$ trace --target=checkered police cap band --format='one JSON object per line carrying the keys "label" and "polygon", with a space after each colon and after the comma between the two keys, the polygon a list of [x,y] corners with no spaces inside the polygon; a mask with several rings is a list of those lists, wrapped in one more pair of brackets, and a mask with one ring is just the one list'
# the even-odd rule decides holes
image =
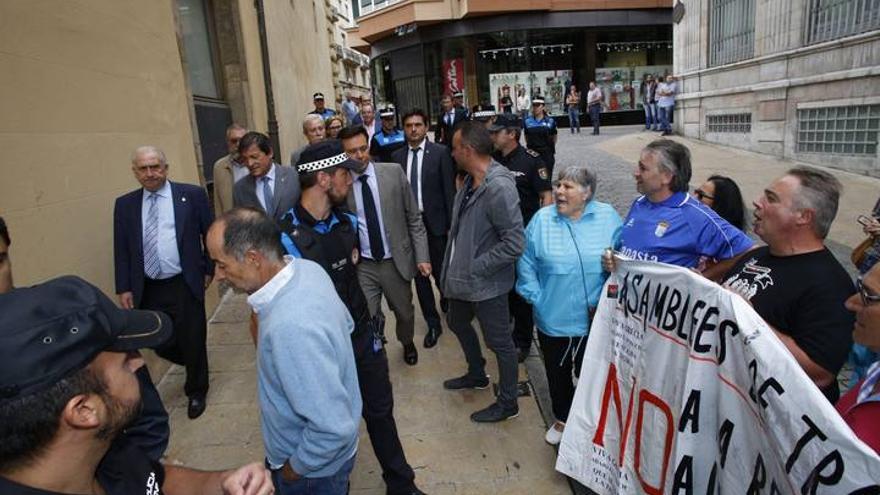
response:
{"label": "checkered police cap band", "polygon": [[321,170],[342,164],[349,159],[348,155],[345,153],[340,153],[340,154],[330,157],[315,161],[298,164],[297,169],[299,173],[307,173]]}
{"label": "checkered police cap band", "polygon": [[480,111],[476,112],[473,114],[474,118],[490,118],[496,116],[496,111],[491,110],[487,110],[485,111]]}

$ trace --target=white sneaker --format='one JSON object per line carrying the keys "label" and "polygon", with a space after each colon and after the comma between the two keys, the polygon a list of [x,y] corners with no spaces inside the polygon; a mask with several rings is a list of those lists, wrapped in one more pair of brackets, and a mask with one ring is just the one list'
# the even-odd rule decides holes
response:
{"label": "white sneaker", "polygon": [[558,445],[561,441],[562,436],[563,432],[556,429],[555,422],[548,430],[545,436],[545,440],[548,444],[553,445]]}

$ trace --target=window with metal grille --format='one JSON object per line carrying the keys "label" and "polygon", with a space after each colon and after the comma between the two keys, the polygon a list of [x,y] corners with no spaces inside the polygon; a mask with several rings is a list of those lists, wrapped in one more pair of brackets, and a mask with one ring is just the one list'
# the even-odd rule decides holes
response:
{"label": "window with metal grille", "polygon": [[809,0],[806,27],[806,43],[811,44],[831,40],[880,28],[880,0]]}
{"label": "window with metal grille", "polygon": [[706,115],[706,130],[710,133],[751,133],[751,113],[742,113],[740,114],[732,114]]}
{"label": "window with metal grille", "polygon": [[755,0],[710,0],[710,25],[709,62],[710,66],[722,65],[750,58],[754,56]]}
{"label": "window with metal grille", "polygon": [[798,152],[852,155],[873,155],[877,154],[878,136],[880,132],[880,104],[798,109],[798,137],[797,146]]}

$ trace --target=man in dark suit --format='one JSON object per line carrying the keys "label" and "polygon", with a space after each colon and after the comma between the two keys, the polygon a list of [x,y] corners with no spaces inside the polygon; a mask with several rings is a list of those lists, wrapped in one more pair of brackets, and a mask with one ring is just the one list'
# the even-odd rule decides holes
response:
{"label": "man in dark suit", "polygon": [[413,342],[414,330],[414,311],[411,282],[417,272],[427,277],[432,272],[424,225],[406,176],[397,163],[375,163],[370,159],[366,129],[359,127],[343,129],[339,135],[346,153],[358,162],[359,169],[351,171],[354,184],[347,200],[349,210],[357,215],[360,253],[358,276],[372,316],[379,314],[381,297],[385,296],[397,319],[396,330],[397,339],[404,346],[404,361],[411,366],[418,362],[418,353]]}
{"label": "man in dark suit", "polygon": [[248,132],[239,143],[239,155],[249,170],[249,175],[235,183],[233,194],[233,202],[236,207],[243,206],[258,208],[263,210],[278,222],[289,209],[296,205],[300,197],[300,187],[297,173],[294,168],[273,163],[274,154],[269,136],[256,132]]}
{"label": "man in dark suit", "polygon": [[435,131],[435,142],[440,143],[451,149],[453,129],[459,123],[467,120],[468,116],[467,109],[456,107],[453,103],[452,97],[448,95],[444,95],[441,99],[441,107],[442,111],[438,118]]}
{"label": "man in dark suit", "polygon": [[361,103],[361,110],[354,118],[349,125],[353,126],[362,126],[367,130],[369,141],[371,141],[376,132],[381,131],[381,122],[375,118],[375,109],[372,103],[368,101]]}
{"label": "man in dark suit", "polygon": [[[455,193],[454,180],[454,167],[449,149],[444,145],[429,142],[426,138],[428,118],[422,109],[413,109],[403,117],[404,130],[408,145],[392,153],[393,160],[402,166],[410,183],[416,204],[426,227],[428,246],[433,275],[441,295],[441,307],[445,307],[445,300],[438,282],[449,228],[451,223],[451,212]],[[430,278],[417,274],[415,279],[417,295],[428,330],[424,340],[425,349],[433,347],[442,332],[441,320],[436,308]]]}
{"label": "man in dark suit", "polygon": [[174,326],[174,338],[157,352],[159,356],[186,367],[185,393],[189,397],[188,416],[193,420],[205,411],[208,386],[208,366],[206,344],[205,290],[211,283],[214,267],[204,247],[204,238],[213,219],[206,192],[202,187],[167,181],[168,164],[163,152],[154,146],[143,146],[134,151],[132,159],[134,176],[143,187],[117,198],[114,210],[114,242],[116,290],[122,307],[163,311],[170,316]]}

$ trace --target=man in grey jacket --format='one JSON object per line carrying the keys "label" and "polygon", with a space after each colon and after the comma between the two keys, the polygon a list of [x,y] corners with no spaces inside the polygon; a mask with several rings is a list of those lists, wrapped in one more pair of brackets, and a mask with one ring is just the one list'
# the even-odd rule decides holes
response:
{"label": "man in grey jacket", "polygon": [[459,125],[453,135],[453,157],[458,165],[469,174],[455,198],[448,244],[445,252],[441,283],[449,303],[447,323],[460,342],[468,365],[468,372],[463,376],[445,381],[444,388],[451,390],[488,387],[489,383],[478,337],[470,321],[477,316],[487,347],[495,353],[499,370],[499,390],[497,402],[471,415],[472,420],[478,422],[496,422],[517,416],[517,354],[510,329],[507,294],[514,285],[516,259],[523,253],[524,239],[522,219],[514,176],[510,171],[491,158],[493,146],[489,132],[481,123],[468,121]]}

